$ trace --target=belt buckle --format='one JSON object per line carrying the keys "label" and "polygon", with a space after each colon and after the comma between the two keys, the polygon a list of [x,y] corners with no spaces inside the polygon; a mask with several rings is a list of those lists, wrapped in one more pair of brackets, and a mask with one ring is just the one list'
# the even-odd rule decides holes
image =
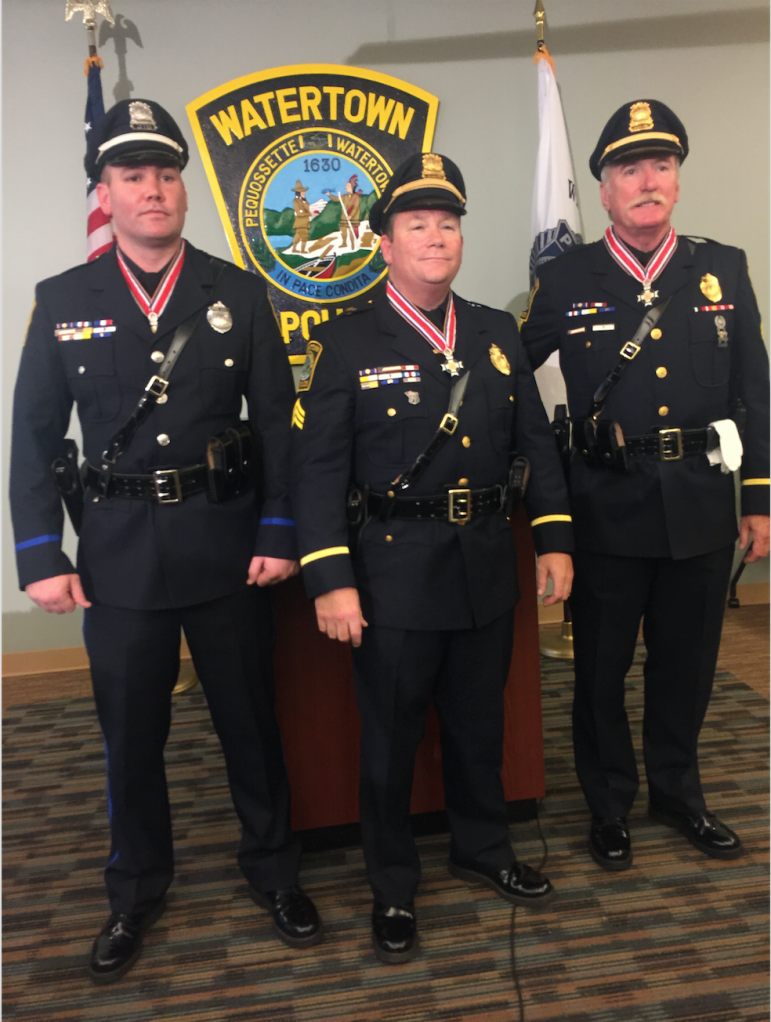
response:
{"label": "belt buckle", "polygon": [[[182,493],[180,477],[178,469],[160,469],[154,471],[152,475],[157,501],[160,504],[176,504],[182,502]],[[173,484],[173,496],[168,491],[160,489],[164,484],[168,485],[169,481]]]}
{"label": "belt buckle", "polygon": [[[469,521],[471,517],[471,491],[468,487],[464,489],[450,489],[448,492],[448,520],[450,523],[462,525]],[[461,506],[457,506],[456,501],[461,503],[465,501],[465,507]]]}
{"label": "belt buckle", "polygon": [[458,417],[449,412],[446,412],[441,421],[439,427],[440,430],[450,436],[454,434],[458,424]]}
{"label": "belt buckle", "polygon": [[636,344],[634,341],[628,341],[619,352],[621,356],[630,361],[634,359],[641,349],[641,345]]}
{"label": "belt buckle", "polygon": [[145,388],[145,391],[153,396],[157,399],[165,394],[169,384],[169,381],[155,374],[148,382]]}
{"label": "belt buckle", "polygon": [[[682,432],[680,428],[669,428],[658,431],[659,456],[661,461],[677,461],[683,459],[683,451]],[[670,445],[671,441],[675,443],[675,449],[674,454]]]}

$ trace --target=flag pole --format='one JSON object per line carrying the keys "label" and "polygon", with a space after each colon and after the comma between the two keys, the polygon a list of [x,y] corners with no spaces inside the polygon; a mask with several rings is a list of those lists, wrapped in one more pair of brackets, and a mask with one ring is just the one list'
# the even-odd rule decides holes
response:
{"label": "flag pole", "polygon": [[544,33],[545,25],[545,10],[543,6],[542,0],[536,0],[535,8],[533,13],[536,20],[536,28],[537,50],[543,50],[545,43]]}

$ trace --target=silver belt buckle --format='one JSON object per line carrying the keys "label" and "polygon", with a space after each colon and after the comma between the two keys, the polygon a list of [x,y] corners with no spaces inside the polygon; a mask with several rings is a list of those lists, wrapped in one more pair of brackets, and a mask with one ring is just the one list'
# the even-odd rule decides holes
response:
{"label": "silver belt buckle", "polygon": [[[660,461],[675,461],[683,459],[683,452],[682,433],[680,428],[670,428],[660,430],[658,434],[659,452]],[[670,442],[675,442],[675,448],[673,453],[671,446],[669,446]]]}
{"label": "silver belt buckle", "polygon": [[450,523],[462,525],[469,521],[471,517],[471,490],[467,488],[465,489],[450,489],[448,492],[448,520]]}
{"label": "silver belt buckle", "polygon": [[[182,502],[181,480],[177,469],[162,469],[153,471],[152,475],[157,501],[160,504],[176,504]],[[173,494],[170,494],[167,488],[161,489],[173,484]]]}

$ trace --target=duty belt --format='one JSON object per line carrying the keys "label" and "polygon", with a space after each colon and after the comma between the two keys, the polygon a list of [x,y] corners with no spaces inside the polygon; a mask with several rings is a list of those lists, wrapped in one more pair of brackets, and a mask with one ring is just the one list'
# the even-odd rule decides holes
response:
{"label": "duty belt", "polygon": [[711,427],[696,429],[664,428],[658,431],[637,436],[625,437],[625,445],[630,454],[650,457],[663,461],[677,461],[687,457],[706,453],[718,447],[720,440],[716,430]]}
{"label": "duty belt", "polygon": [[370,492],[367,497],[367,512],[373,517],[378,515],[384,503],[394,501],[388,518],[419,520],[445,520],[454,524],[463,524],[482,515],[495,513],[504,509],[506,502],[506,487],[501,484],[483,489],[450,488],[444,494],[409,497],[397,497],[393,500],[393,491],[389,494],[379,494]]}
{"label": "duty belt", "polygon": [[[150,500],[162,504],[176,504],[193,495],[208,490],[207,466],[203,464],[180,469],[172,468],[162,468],[148,474],[125,474],[111,473],[106,496],[130,499]],[[87,463],[84,468],[84,482],[86,487],[96,492],[101,474],[99,470]]]}

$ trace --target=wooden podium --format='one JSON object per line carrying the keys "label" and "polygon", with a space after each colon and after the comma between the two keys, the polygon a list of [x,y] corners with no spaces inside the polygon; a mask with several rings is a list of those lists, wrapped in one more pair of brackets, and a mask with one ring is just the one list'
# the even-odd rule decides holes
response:
{"label": "wooden podium", "polygon": [[[318,631],[313,604],[307,600],[301,579],[295,578],[275,589],[277,634],[275,662],[277,711],[282,733],[292,796],[292,824],[296,831],[358,822],[359,718],[354,692],[349,646],[332,641]],[[505,696],[505,738],[503,778],[507,801],[537,798],[544,794],[543,744],[541,710],[538,626],[533,541],[524,510],[520,505],[511,522],[517,550],[521,596],[516,609],[514,647]],[[412,813],[424,813],[444,809],[438,718],[431,706],[424,738],[417,755],[411,806]]]}

